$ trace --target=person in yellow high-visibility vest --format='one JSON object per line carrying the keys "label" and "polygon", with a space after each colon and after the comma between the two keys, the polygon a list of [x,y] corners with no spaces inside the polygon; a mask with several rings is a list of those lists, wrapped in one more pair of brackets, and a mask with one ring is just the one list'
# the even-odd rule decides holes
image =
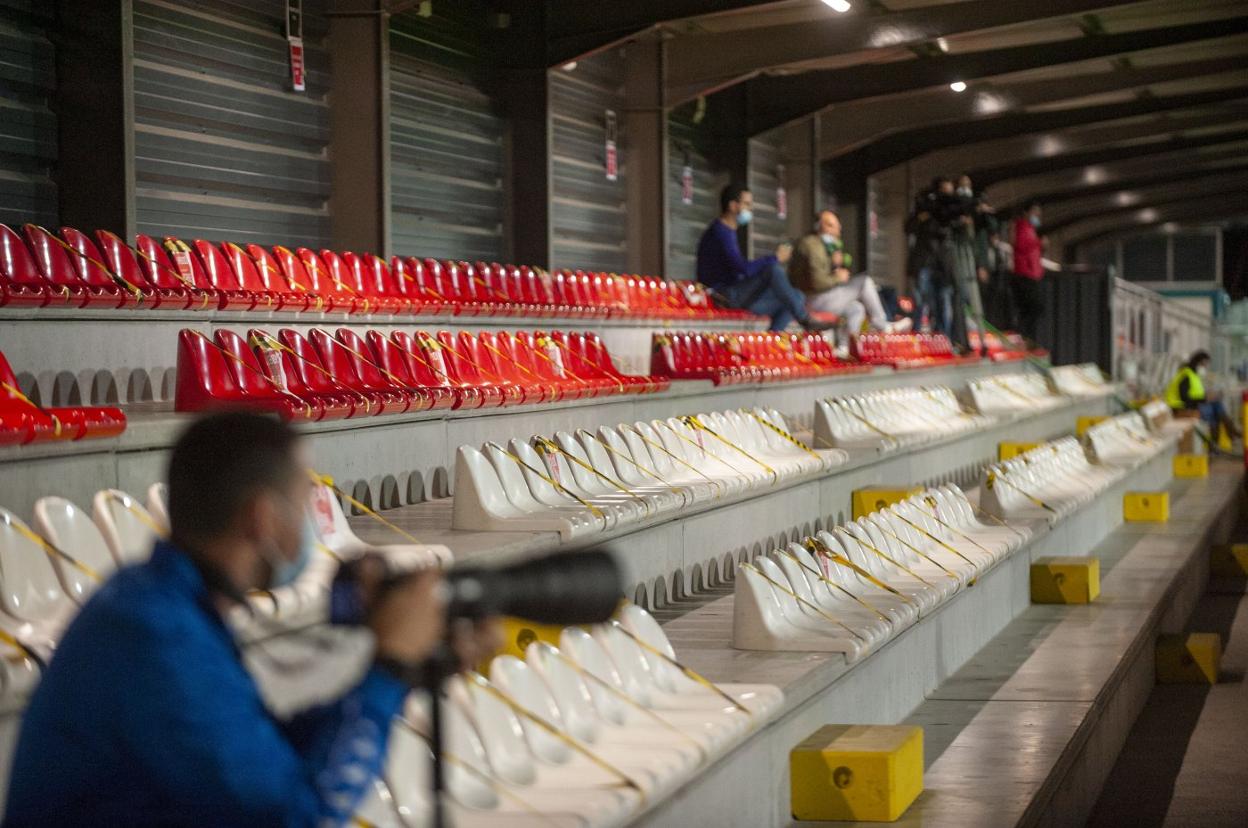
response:
{"label": "person in yellow high-visibility vest", "polygon": [[1165,391],[1165,401],[1174,410],[1198,410],[1201,419],[1216,433],[1218,426],[1222,426],[1233,439],[1241,436],[1234,422],[1228,415],[1219,395],[1206,389],[1205,383],[1211,358],[1207,352],[1200,350],[1192,355],[1171,380]]}

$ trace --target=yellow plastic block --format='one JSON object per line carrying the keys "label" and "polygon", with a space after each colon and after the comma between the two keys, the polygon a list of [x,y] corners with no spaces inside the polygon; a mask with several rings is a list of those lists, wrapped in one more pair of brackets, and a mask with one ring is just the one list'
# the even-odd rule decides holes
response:
{"label": "yellow plastic block", "polygon": [[923,790],[923,728],[911,726],[828,725],[821,728],[792,750],[790,756],[792,814],[798,820],[851,820],[884,822],[898,820]]}
{"label": "yellow plastic block", "polygon": [[1231,578],[1243,578],[1248,577],[1248,544],[1239,543],[1235,544],[1222,544],[1216,545],[1211,549],[1210,572],[1212,576]]}
{"label": "yellow plastic block", "polygon": [[1229,433],[1225,427],[1219,424],[1217,431],[1217,439],[1216,441],[1218,449],[1228,452],[1233,451],[1233,444]]}
{"label": "yellow plastic block", "polygon": [[1214,633],[1189,633],[1160,636],[1156,646],[1156,674],[1158,683],[1216,684],[1218,678],[1222,649],[1220,634]]}
{"label": "yellow plastic block", "polygon": [[1042,445],[1041,443],[1035,442],[1000,442],[998,449],[998,457],[1000,461],[1008,460]]}
{"label": "yellow plastic block", "polygon": [[503,647],[497,654],[509,654],[524,659],[527,645],[536,639],[558,647],[560,635],[564,627],[560,625],[548,625],[535,623],[524,619],[509,616],[502,619],[504,639]]}
{"label": "yellow plastic block", "polygon": [[1030,570],[1031,602],[1042,604],[1077,604],[1090,603],[1098,597],[1100,590],[1099,559],[1091,557],[1043,557],[1032,562]]}
{"label": "yellow plastic block", "polygon": [[1082,416],[1077,418],[1076,425],[1076,435],[1082,437],[1088,429],[1095,425],[1108,419],[1108,416]]}
{"label": "yellow plastic block", "polygon": [[1176,478],[1202,478],[1208,476],[1208,455],[1202,454],[1176,454],[1173,459],[1173,473]]}
{"label": "yellow plastic block", "polygon": [[912,487],[882,486],[855,490],[852,495],[852,515],[854,520],[885,508],[890,505],[906,499],[923,491],[923,487]]}
{"label": "yellow plastic block", "polygon": [[1168,521],[1169,513],[1169,492],[1129,492],[1124,495],[1123,504],[1123,512],[1124,520],[1135,522],[1163,522]]}

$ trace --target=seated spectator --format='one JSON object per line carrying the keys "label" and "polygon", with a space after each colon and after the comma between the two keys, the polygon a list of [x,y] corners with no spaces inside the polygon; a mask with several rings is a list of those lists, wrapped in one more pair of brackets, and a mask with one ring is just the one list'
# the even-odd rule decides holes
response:
{"label": "seated spectator", "polygon": [[800,240],[791,260],[790,272],[794,285],[806,294],[806,306],[814,312],[835,314],[845,319],[850,333],[859,333],[865,320],[869,320],[873,329],[888,332],[902,332],[910,330],[912,320],[904,319],[894,323],[889,321],[874,281],[866,272],[851,276],[852,256],[844,250],[839,219],[832,211],[822,211],[815,226],[815,231]]}
{"label": "seated spectator", "polygon": [[1200,419],[1213,430],[1215,438],[1220,425],[1233,440],[1241,436],[1216,392],[1211,393],[1205,386],[1211,357],[1206,351],[1199,350],[1179,369],[1166,388],[1165,401],[1176,412],[1185,410],[1198,412]]}
{"label": "seated spectator", "polygon": [[808,330],[825,330],[832,325],[810,320],[803,294],[792,286],[784,267],[791,254],[791,246],[785,242],[779,245],[774,254],[747,261],[742,254],[738,243],[737,230],[752,220],[752,193],[741,185],[729,185],[720,194],[721,215],[708,226],[700,239],[697,252],[697,279],[712,292],[716,301],[728,307],[742,309],[771,318],[770,330],[782,331],[794,320]]}

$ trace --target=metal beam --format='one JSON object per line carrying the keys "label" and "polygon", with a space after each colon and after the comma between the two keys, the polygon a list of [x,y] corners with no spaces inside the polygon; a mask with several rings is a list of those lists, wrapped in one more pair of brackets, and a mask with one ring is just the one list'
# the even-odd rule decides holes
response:
{"label": "metal beam", "polygon": [[929,126],[942,123],[963,123],[992,117],[1008,111],[1134,89],[1172,81],[1242,71],[1248,56],[1235,56],[1140,68],[1129,67],[1076,75],[1057,82],[1049,80],[986,84],[967,94],[951,95],[946,87],[932,88],[900,96],[851,102],[825,110],[822,115],[824,142],[821,148],[823,157],[828,158],[842,154],[875,139],[919,125]]}
{"label": "metal beam", "polygon": [[1221,172],[1211,176],[1193,177],[1178,184],[1172,183],[1144,189],[1133,194],[1139,199],[1129,204],[1118,203],[1113,194],[1101,194],[1070,202],[1054,216],[1053,211],[1046,211],[1043,228],[1045,232],[1057,233],[1068,227],[1102,216],[1109,216],[1134,212],[1164,204],[1182,201],[1204,199],[1244,192],[1248,178],[1242,170],[1238,174]]}
{"label": "metal beam", "polygon": [[[632,0],[628,2],[587,2],[583,0],[545,0],[546,15],[551,24],[546,48],[548,65],[552,67],[606,49],[657,25],[694,17],[778,4],[779,0]],[[520,7],[535,0],[514,0],[510,5]]]}
{"label": "metal beam", "polygon": [[855,66],[851,68],[814,71],[791,75],[760,76],[747,82],[751,104],[750,134],[756,134],[823,109],[835,103],[891,95],[934,86],[946,86],[955,80],[968,81],[1026,70],[1077,62],[1248,32],[1248,16],[1236,18],[1153,29],[960,54]]}
{"label": "metal beam", "polygon": [[1046,193],[1058,193],[1090,185],[1105,184],[1109,186],[1133,177],[1150,174],[1158,169],[1211,168],[1221,164],[1236,163],[1248,156],[1248,139],[1201,148],[1197,151],[1182,150],[1135,157],[1097,165],[1093,168],[1067,168],[1019,178],[1006,179],[984,189],[985,199],[1002,210],[1019,207],[1032,198],[1043,200]]}
{"label": "metal beam", "polygon": [[[1096,196],[1116,195],[1121,192],[1134,192],[1167,184],[1195,182],[1214,176],[1226,176],[1248,173],[1248,163],[1230,163],[1220,166],[1211,166],[1207,163],[1197,160],[1191,163],[1183,163],[1159,165],[1152,161],[1150,172],[1135,176],[1119,178],[1109,182],[1095,185],[1085,184],[1061,191],[1031,192],[1024,198],[1011,203],[996,205],[998,212],[1008,214],[1020,211],[1027,203],[1038,201],[1044,205],[1047,213],[1056,205]],[[1243,161],[1246,157],[1241,151],[1235,161]]]}
{"label": "metal beam", "polygon": [[1104,239],[1173,222],[1213,222],[1248,214],[1248,193],[1225,199],[1216,204],[1186,203],[1156,207],[1152,208],[1155,214],[1146,221],[1121,217],[1092,222],[1085,228],[1079,230],[1080,235],[1073,236],[1063,242],[1065,249],[1077,248]]}
{"label": "metal beam", "polygon": [[[940,174],[975,170],[989,158],[997,167],[1013,162],[1021,163],[1031,159],[1052,159],[1073,153],[1135,143],[1152,137],[1165,136],[1177,137],[1198,130],[1221,131],[1234,129],[1236,124],[1248,119],[1248,100],[1222,106],[1193,110],[1176,114],[1166,113],[1159,117],[1124,119],[1077,129],[1030,134],[992,141],[973,142],[927,154],[908,163],[912,177],[918,180]],[[997,182],[983,181],[986,188]]]}
{"label": "metal beam", "polygon": [[826,19],[681,37],[672,56],[668,89],[669,96],[676,104],[741,81],[763,70],[886,48],[914,46],[940,38],[998,27],[1086,13],[1129,4],[1129,0],[1048,0],[1043,3],[1004,2],[997,0],[966,0],[892,12],[878,11],[860,4],[846,14],[827,13]]}
{"label": "metal beam", "polygon": [[936,150],[1018,136],[1028,136],[1104,122],[1178,110],[1198,108],[1248,97],[1248,86],[1236,86],[1197,93],[1159,97],[1144,97],[1128,102],[1031,113],[1012,113],[970,123],[925,127],[894,134],[834,160],[832,167],[868,175]]}
{"label": "metal beam", "polygon": [[969,172],[978,184],[987,185],[1007,179],[1067,168],[1081,167],[1120,160],[1192,149],[1231,142],[1248,140],[1248,131],[1240,130],[1193,137],[1166,138],[1126,145],[1118,145],[1079,152],[1013,162],[1002,165],[974,169]]}

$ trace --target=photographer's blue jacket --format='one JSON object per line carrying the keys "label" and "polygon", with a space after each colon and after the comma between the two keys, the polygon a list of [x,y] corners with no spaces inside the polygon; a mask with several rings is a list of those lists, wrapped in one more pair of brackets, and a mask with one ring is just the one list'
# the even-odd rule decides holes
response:
{"label": "photographer's blue jacket", "polygon": [[158,544],[149,562],[121,570],[93,596],[67,630],[24,716],[9,789],[4,826],[120,825],[203,826],[337,826],[347,821],[384,762],[391,720],[401,709],[407,690],[399,680],[374,667],[346,697],[283,722],[268,712],[250,675],[245,670],[232,635],[213,606],[202,576],[186,555],[169,544]]}

